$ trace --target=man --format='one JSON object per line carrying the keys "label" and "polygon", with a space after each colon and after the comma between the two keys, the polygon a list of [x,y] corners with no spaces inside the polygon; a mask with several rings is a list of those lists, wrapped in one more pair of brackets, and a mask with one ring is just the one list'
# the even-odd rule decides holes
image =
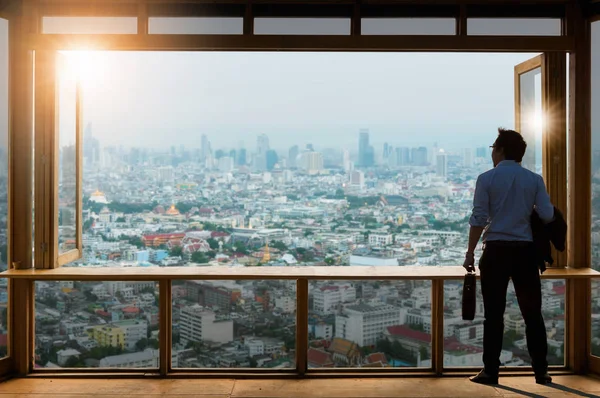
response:
{"label": "man", "polygon": [[547,371],[547,337],[541,310],[541,286],[539,270],[535,260],[536,254],[532,236],[531,219],[534,208],[544,223],[551,222],[554,216],[554,209],[541,176],[523,168],[520,164],[525,153],[527,144],[519,133],[511,130],[500,129],[493,146],[492,157],[494,168],[480,175],[476,183],[473,213],[470,219],[469,243],[464,266],[470,272],[475,270],[474,252],[483,232],[484,250],[479,263],[485,317],[484,326],[483,357],[484,369],[470,380],[474,382],[484,384],[497,384],[500,364],[499,358],[502,350],[504,323],[503,323],[508,282],[512,279],[521,312],[526,325],[526,338],[537,384],[549,384],[552,380]]}

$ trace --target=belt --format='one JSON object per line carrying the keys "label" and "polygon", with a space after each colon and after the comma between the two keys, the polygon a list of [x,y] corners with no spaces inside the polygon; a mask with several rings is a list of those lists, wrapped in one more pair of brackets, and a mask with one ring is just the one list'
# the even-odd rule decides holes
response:
{"label": "belt", "polygon": [[488,241],[484,243],[484,248],[489,246],[490,247],[503,247],[522,248],[531,247],[534,243],[530,241],[511,241],[495,240],[493,241]]}

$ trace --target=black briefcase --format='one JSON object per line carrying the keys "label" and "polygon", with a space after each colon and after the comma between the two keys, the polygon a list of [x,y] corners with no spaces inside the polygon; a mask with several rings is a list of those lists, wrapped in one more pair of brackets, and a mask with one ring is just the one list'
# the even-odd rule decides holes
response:
{"label": "black briefcase", "polygon": [[464,279],[462,297],[462,319],[465,320],[471,321],[475,318],[476,302],[476,275],[474,272],[465,274]]}

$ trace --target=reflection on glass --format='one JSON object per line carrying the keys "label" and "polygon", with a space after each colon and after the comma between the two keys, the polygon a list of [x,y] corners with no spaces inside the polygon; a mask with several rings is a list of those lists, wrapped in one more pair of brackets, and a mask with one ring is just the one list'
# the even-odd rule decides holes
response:
{"label": "reflection on glass", "polygon": [[150,17],[148,23],[148,30],[149,34],[243,34],[243,18],[232,17],[228,18],[222,17]]}
{"label": "reflection on glass", "polygon": [[[479,281],[477,287],[477,306],[475,319],[471,322],[462,320],[461,304],[462,290],[462,282],[447,281],[444,285],[444,367],[482,366],[484,315],[483,301]],[[546,326],[548,342],[548,365],[564,365],[565,319],[565,295],[566,285],[565,280],[542,280],[542,311]],[[525,325],[518,304],[512,281],[509,282],[504,320],[504,334],[503,347],[500,358],[502,366],[530,366],[531,362],[527,348],[525,336]]]}
{"label": "reflection on glass", "polygon": [[350,18],[254,18],[254,34],[261,35],[350,35]]}
{"label": "reflection on glass", "polygon": [[[8,124],[9,117],[8,96],[8,58],[9,54],[8,47],[8,21],[0,18],[0,272],[7,270],[8,241],[7,230],[8,208]],[[8,354],[8,279],[0,279],[0,359]]]}
{"label": "reflection on glass", "polygon": [[521,75],[520,76],[520,125],[521,133],[527,143],[527,149],[522,164],[526,168],[539,174],[542,174],[542,144],[543,124],[542,103],[541,68],[537,68]]}
{"label": "reflection on glass", "polygon": [[42,17],[42,33],[47,34],[137,34],[137,17]]}
{"label": "reflection on glass", "polygon": [[272,369],[295,368],[296,318],[296,281],[247,281],[174,281],[172,288],[173,311],[172,316],[173,331],[172,364],[173,368],[259,368]]}
{"label": "reflection on glass", "polygon": [[591,288],[592,290],[591,295],[592,299],[591,318],[591,353],[592,355],[600,357],[600,281],[594,279],[591,283]]}
{"label": "reflection on glass", "polygon": [[59,53],[58,66],[58,78],[59,86],[58,105],[59,154],[59,177],[58,198],[59,202],[58,227],[58,236],[59,254],[67,252],[76,248],[76,123],[77,83],[76,76],[70,73],[72,69],[68,66],[70,59]]}
{"label": "reflection on glass", "polygon": [[59,282],[35,282],[35,366],[42,368],[159,368],[159,330],[158,284],[152,281],[140,282],[127,281],[85,282],[63,281]]}
{"label": "reflection on glass", "polygon": [[343,282],[325,281],[311,282],[309,286],[309,339],[308,362],[309,368],[354,367],[431,367],[431,281],[414,281],[354,281]]}

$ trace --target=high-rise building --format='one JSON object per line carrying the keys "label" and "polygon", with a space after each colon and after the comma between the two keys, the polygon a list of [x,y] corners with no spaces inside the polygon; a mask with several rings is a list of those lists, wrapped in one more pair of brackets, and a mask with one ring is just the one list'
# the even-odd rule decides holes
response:
{"label": "high-rise building", "polygon": [[380,338],[385,329],[390,326],[401,324],[401,314],[399,308],[391,305],[382,304],[378,305],[358,304],[356,305],[348,306],[343,309],[342,315],[337,315],[335,319],[335,336],[352,341],[362,347],[367,346],[375,345]]}
{"label": "high-rise building", "polygon": [[359,133],[359,165],[363,167],[370,167],[374,165],[374,151],[373,147],[369,143],[369,129],[361,129]]}
{"label": "high-rise building", "polygon": [[348,172],[352,170],[352,163],[350,158],[350,154],[348,150],[346,149],[345,148],[342,152],[342,159],[343,167],[345,172]]}
{"label": "high-rise building", "polygon": [[185,345],[189,342],[210,342],[224,344],[233,341],[233,320],[217,320],[214,312],[197,304],[192,306],[182,307],[180,315],[180,335],[181,343]]}
{"label": "high-rise building", "polygon": [[297,160],[299,153],[299,148],[296,144],[289,149],[288,158],[288,167],[291,168],[296,168],[297,166]]}
{"label": "high-rise building", "polygon": [[410,155],[410,149],[407,147],[398,147],[396,148],[397,158],[397,164],[401,166],[405,166],[410,164],[411,160]]}
{"label": "high-rise building", "polygon": [[206,160],[206,158],[212,153],[210,143],[206,135],[204,133],[201,138],[201,160]]}
{"label": "high-rise building", "polygon": [[256,171],[263,171],[267,170],[267,152],[270,149],[269,144],[269,138],[264,134],[262,134],[257,137],[257,146],[254,167]]}
{"label": "high-rise building", "polygon": [[237,154],[237,165],[241,166],[245,166],[247,163],[247,152],[245,148],[240,148]]}
{"label": "high-rise building", "polygon": [[309,174],[318,174],[323,168],[323,155],[319,152],[304,152],[301,157],[302,161],[302,168]]}
{"label": "high-rise building", "polygon": [[428,164],[428,152],[426,147],[420,147],[418,148],[412,148],[412,157],[411,155],[412,160],[412,164],[418,166],[427,166]]}
{"label": "high-rise building", "polygon": [[384,161],[386,158],[387,160],[390,155],[390,153],[389,153],[392,148],[386,141],[383,146],[383,157]]}
{"label": "high-rise building", "polygon": [[472,168],[473,166],[473,149],[471,148],[465,148],[463,152],[463,166],[467,168]]}
{"label": "high-rise building", "polygon": [[360,186],[361,190],[364,185],[365,181],[364,174],[361,170],[355,170],[351,172],[350,177],[350,183],[353,185]]}
{"label": "high-rise building", "polygon": [[266,170],[270,171],[274,168],[278,161],[278,156],[276,151],[271,149],[270,149],[266,151],[265,159],[266,157]]}
{"label": "high-rise building", "polygon": [[444,149],[440,150],[436,157],[436,172],[437,176],[442,177],[447,177],[447,154],[442,150]]}

